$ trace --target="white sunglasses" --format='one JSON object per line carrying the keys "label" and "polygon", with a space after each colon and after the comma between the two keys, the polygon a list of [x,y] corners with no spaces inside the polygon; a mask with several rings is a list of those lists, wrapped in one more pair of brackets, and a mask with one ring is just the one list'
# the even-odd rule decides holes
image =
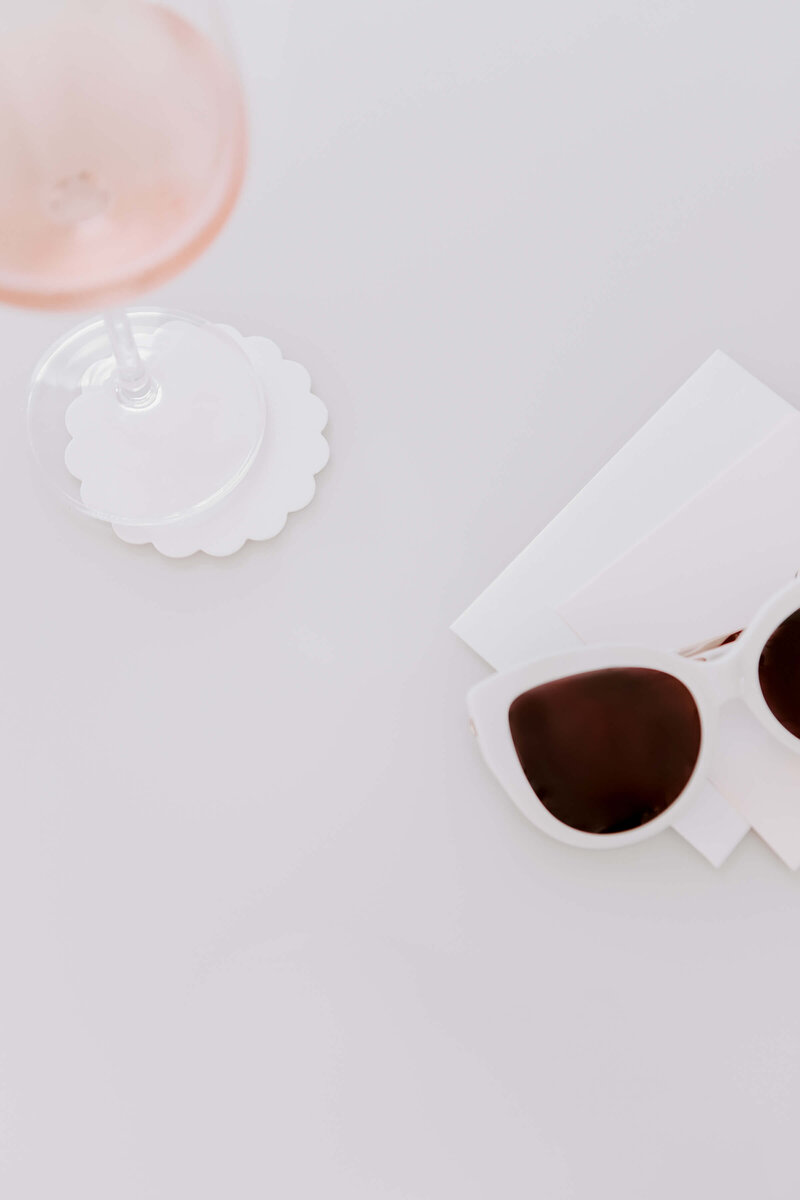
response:
{"label": "white sunglasses", "polygon": [[499,674],[471,689],[467,700],[472,728],[488,766],[526,817],[541,830],[570,845],[595,848],[625,845],[649,837],[671,825],[703,787],[721,704],[736,698],[743,700],[757,718],[783,745],[800,753],[800,582],[794,582],[765,603],[747,629],[677,654],[636,647],[587,646]]}

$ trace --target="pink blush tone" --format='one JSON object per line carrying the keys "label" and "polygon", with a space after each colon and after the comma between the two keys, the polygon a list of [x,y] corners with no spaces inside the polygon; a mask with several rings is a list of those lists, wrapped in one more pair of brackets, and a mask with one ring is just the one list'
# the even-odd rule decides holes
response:
{"label": "pink blush tone", "polygon": [[102,306],[135,293],[179,271],[208,245],[229,215],[241,185],[246,159],[246,126],[240,89],[232,64],[210,39],[169,10],[142,0],[116,0],[98,5],[75,0],[53,16],[0,37],[0,162],[0,300],[41,308]]}

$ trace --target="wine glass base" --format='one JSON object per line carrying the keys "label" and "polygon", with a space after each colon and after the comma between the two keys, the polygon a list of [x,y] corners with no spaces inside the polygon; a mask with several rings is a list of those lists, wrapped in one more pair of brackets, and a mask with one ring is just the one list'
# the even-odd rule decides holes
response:
{"label": "wine glass base", "polygon": [[47,353],[34,374],[28,404],[28,429],[33,452],[49,483],[77,510],[120,526],[145,527],[186,520],[216,505],[244,479],[256,458],[264,435],[266,412],[262,383],[240,341],[227,330],[198,318],[165,310],[146,310],[127,313],[139,354],[155,385],[145,404],[131,404],[118,385],[115,361],[104,321],[96,318],[67,334]]}
{"label": "wine glass base", "polygon": [[267,415],[267,432],[255,461],[240,485],[211,508],[187,519],[158,526],[112,526],[120,539],[133,544],[151,544],[166,557],[179,558],[201,552],[218,558],[237,552],[248,541],[262,541],[276,537],[285,527],[289,514],[306,507],[316,495],[316,477],[329,460],[329,447],[323,432],[327,423],[327,409],[312,391],[309,373],[299,364],[283,357],[279,348],[271,341],[259,336],[245,338],[229,327],[225,329],[242,345],[263,383]]}

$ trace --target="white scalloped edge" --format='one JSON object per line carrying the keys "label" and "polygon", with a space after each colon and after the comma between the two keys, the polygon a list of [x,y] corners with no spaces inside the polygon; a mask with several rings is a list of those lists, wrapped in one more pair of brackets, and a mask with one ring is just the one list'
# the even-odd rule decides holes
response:
{"label": "white scalloped edge", "polygon": [[329,445],[322,432],[326,428],[328,414],[324,403],[312,393],[309,373],[300,364],[283,358],[279,347],[264,337],[244,337],[230,326],[219,326],[242,345],[263,380],[267,410],[264,438],[256,460],[240,484],[210,510],[185,520],[160,526],[111,525],[118,538],[133,545],[151,543],[163,556],[182,559],[200,551],[217,558],[237,552],[248,540],[261,541],[275,537],[284,528],[289,514],[308,506],[316,491],[315,477],[329,461]]}

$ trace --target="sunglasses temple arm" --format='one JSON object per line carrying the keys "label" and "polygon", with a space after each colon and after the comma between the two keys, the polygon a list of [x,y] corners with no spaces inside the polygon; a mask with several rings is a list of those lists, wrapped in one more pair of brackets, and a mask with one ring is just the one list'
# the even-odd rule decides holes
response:
{"label": "sunglasses temple arm", "polygon": [[694,659],[698,658],[709,652],[721,649],[736,641],[744,630],[740,630],[720,637],[716,637],[694,646],[683,649],[677,653],[682,657]]}

